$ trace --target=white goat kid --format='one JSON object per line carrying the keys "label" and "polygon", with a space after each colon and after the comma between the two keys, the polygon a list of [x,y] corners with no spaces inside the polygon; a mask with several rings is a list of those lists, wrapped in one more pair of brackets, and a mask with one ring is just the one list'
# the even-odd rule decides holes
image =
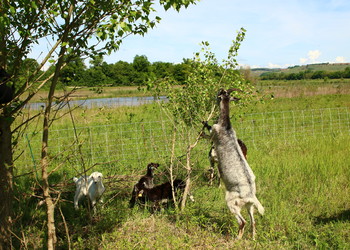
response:
{"label": "white goat kid", "polygon": [[219,164],[218,164],[220,175],[225,185],[226,191],[226,202],[229,209],[235,216],[239,224],[237,239],[241,239],[243,235],[246,222],[240,212],[243,207],[247,208],[250,217],[252,230],[253,240],[256,234],[254,217],[253,215],[255,206],[261,215],[264,213],[264,209],[256,196],[255,177],[246,159],[238,142],[235,131],[232,128],[229,116],[229,110],[230,94],[234,89],[230,90],[220,90],[218,94],[218,99],[220,107],[220,114],[218,122],[212,126],[211,138],[215,147]]}
{"label": "white goat kid", "polygon": [[85,176],[81,176],[80,178],[74,177],[73,180],[75,182],[76,186],[76,190],[74,198],[74,205],[75,209],[78,209],[78,204],[82,197],[87,197],[95,211],[95,206],[97,201],[100,200],[100,202],[102,202],[102,198],[101,197],[105,190],[105,188],[102,181],[103,176],[102,173],[98,172],[93,172],[89,177]]}

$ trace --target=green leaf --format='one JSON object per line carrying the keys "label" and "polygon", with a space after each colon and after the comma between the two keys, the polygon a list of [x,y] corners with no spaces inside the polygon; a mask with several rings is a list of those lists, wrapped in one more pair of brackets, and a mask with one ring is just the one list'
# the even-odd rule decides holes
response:
{"label": "green leaf", "polygon": [[38,8],[35,1],[30,1],[31,6],[33,9],[37,9]]}

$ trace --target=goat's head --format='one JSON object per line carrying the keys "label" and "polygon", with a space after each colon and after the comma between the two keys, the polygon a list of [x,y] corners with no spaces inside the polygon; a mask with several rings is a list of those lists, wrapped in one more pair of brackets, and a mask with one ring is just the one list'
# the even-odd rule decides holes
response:
{"label": "goat's head", "polygon": [[217,98],[218,103],[220,103],[222,101],[237,101],[241,99],[236,97],[231,97],[230,94],[235,91],[238,92],[243,92],[242,90],[235,88],[230,88],[232,89],[224,90],[226,89],[221,89],[218,91]]}
{"label": "goat's head", "polygon": [[147,167],[148,171],[151,171],[152,172],[159,167],[159,164],[157,163],[149,163]]}
{"label": "goat's head", "polygon": [[93,172],[90,176],[90,177],[93,181],[95,183],[102,182],[102,177],[103,177],[102,173],[98,172]]}

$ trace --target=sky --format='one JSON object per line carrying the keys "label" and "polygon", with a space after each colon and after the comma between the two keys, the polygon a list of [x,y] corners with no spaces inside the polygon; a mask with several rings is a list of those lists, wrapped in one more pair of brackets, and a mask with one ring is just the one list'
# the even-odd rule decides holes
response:
{"label": "sky", "polygon": [[286,68],[290,66],[317,63],[337,63],[350,62],[350,0],[222,0],[202,0],[178,12],[171,10],[165,11],[159,6],[155,6],[158,15],[162,18],[161,22],[144,36],[129,36],[123,42],[119,50],[103,58],[108,63],[114,63],[120,60],[131,62],[136,55],[145,55],[150,62],[162,61],[161,62],[181,63],[184,58],[193,58],[194,54],[200,50],[202,41],[209,42],[211,50],[220,62],[227,57],[228,50],[241,26],[247,30],[245,39],[240,48],[237,59],[240,65],[255,68],[259,67],[280,68]]}
{"label": "sky", "polygon": [[317,63],[335,63],[350,62],[350,0],[344,0],[244,0],[201,0],[200,2],[178,12],[172,10],[166,12],[159,8],[157,14],[163,19],[156,27],[143,37],[139,36],[129,37],[122,44],[120,50],[103,59],[110,64],[119,60],[131,62],[135,55],[145,55],[150,62],[160,61],[165,62],[180,63],[185,58],[193,58],[194,53],[199,51],[201,41],[208,41],[212,51],[220,61],[227,57],[227,52],[232,41],[236,36],[238,30],[242,27],[247,30],[245,39],[242,44],[237,57],[239,64],[253,68],[260,67],[280,67],[285,68],[290,66]]}

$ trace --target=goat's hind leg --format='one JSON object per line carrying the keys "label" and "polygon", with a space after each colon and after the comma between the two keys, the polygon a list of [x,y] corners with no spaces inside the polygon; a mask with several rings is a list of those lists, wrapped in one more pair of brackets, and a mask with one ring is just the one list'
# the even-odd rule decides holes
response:
{"label": "goat's hind leg", "polygon": [[247,209],[250,217],[251,226],[252,232],[252,236],[253,240],[255,240],[256,232],[255,222],[254,215],[254,207],[252,203]]}
{"label": "goat's hind leg", "polygon": [[244,233],[244,230],[246,222],[245,220],[240,213],[239,211],[236,215],[235,213],[235,216],[238,222],[239,226],[238,235],[237,233],[237,238],[238,240],[241,239]]}
{"label": "goat's hind leg", "polygon": [[[244,218],[243,217],[240,212],[241,209],[242,208],[237,205],[239,202],[237,199],[234,199],[227,202],[227,204],[229,209],[235,216],[239,225],[239,229],[238,231],[237,238],[238,240],[241,239],[244,233],[244,230],[246,222]],[[229,192],[226,194],[229,195]]]}

